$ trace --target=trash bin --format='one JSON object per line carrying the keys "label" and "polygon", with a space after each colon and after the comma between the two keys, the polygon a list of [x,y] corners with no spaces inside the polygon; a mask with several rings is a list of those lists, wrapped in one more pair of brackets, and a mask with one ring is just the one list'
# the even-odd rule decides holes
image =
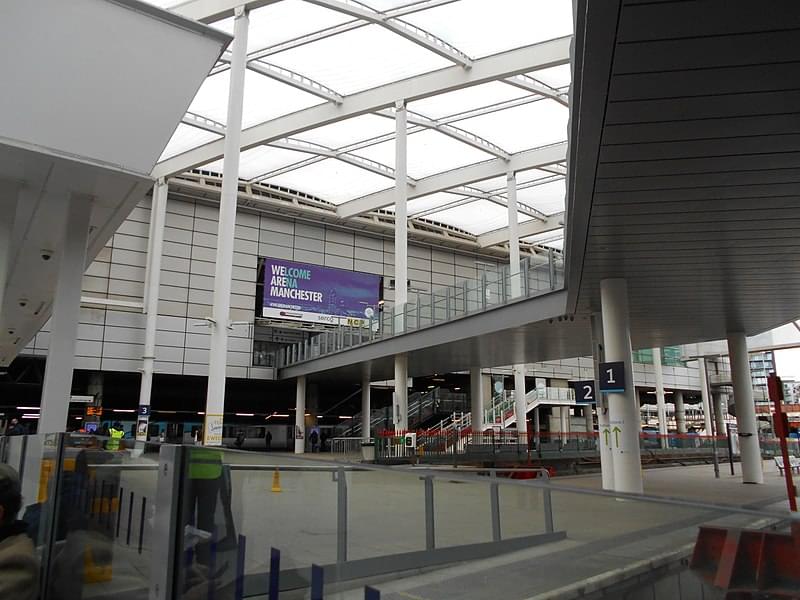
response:
{"label": "trash bin", "polygon": [[366,441],[361,443],[361,447],[362,459],[365,462],[375,462],[375,443],[372,441]]}

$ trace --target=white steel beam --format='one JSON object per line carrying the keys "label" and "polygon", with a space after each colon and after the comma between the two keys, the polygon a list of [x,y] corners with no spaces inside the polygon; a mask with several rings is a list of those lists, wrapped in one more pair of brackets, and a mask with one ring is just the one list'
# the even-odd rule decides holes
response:
{"label": "white steel beam", "polygon": [[[567,142],[552,145],[522,152],[510,156],[510,160],[496,159],[456,169],[418,180],[416,186],[408,191],[408,199],[424,196],[438,192],[445,191],[479,181],[505,175],[509,171],[518,172],[536,168],[566,160]],[[337,214],[342,218],[348,218],[391,205],[395,202],[395,194],[393,189],[388,189],[343,203],[337,207]]]}
{"label": "white steel beam", "polygon": [[248,11],[281,1],[279,0],[251,0],[247,1],[239,0],[188,0],[170,8],[169,11],[187,18],[207,24],[233,16],[236,8],[241,6]]}
{"label": "white steel beam", "polygon": [[182,123],[197,128],[220,135],[225,135],[225,125],[213,120],[194,113],[187,112],[181,120]]}
{"label": "white steel beam", "polygon": [[[564,227],[564,213],[562,212],[548,216],[545,222],[532,220],[518,224],[518,238],[522,239],[530,236],[557,230]],[[503,227],[477,236],[478,245],[483,248],[508,242],[510,231],[508,227]]]}
{"label": "white steel beam", "polygon": [[363,5],[337,0],[305,0],[308,2],[326,8],[372,23],[377,24],[402,37],[463,67],[470,68],[473,62],[471,58],[450,44],[427,31],[401,20],[380,12],[369,9]]}
{"label": "white steel beam", "polygon": [[[259,124],[244,130],[241,136],[242,150],[328,124],[393,106],[396,98],[405,98],[408,102],[512,76],[516,74],[569,63],[570,37],[563,37],[476,60],[470,70],[454,66],[346,96],[340,105],[328,103],[312,107]],[[203,145],[159,163],[155,167],[152,174],[155,178],[181,173],[187,170],[216,160],[222,156],[224,141],[218,140]]]}
{"label": "white steel beam", "polygon": [[284,68],[267,63],[263,61],[258,60],[247,63],[247,68],[253,71],[282,82],[301,90],[312,94],[336,104],[341,104],[343,96],[326,86],[306,76]]}
{"label": "white steel beam", "polygon": [[519,74],[504,80],[506,83],[521,89],[552,99],[566,107],[569,107],[568,96],[534,78],[524,74]]}

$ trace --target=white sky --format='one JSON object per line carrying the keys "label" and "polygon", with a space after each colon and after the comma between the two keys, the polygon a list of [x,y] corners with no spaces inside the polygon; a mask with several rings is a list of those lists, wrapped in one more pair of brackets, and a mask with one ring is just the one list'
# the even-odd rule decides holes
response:
{"label": "white sky", "polygon": [[782,378],[800,381],[800,348],[787,349],[775,351],[775,361],[777,374]]}

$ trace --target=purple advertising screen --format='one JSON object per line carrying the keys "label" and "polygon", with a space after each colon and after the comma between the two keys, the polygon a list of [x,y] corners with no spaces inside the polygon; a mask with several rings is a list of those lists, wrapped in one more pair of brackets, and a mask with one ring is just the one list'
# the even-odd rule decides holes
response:
{"label": "purple advertising screen", "polygon": [[377,319],[381,279],[379,275],[369,274],[272,258],[264,258],[264,288],[262,317],[335,324],[340,323],[358,326],[369,326],[371,319]]}

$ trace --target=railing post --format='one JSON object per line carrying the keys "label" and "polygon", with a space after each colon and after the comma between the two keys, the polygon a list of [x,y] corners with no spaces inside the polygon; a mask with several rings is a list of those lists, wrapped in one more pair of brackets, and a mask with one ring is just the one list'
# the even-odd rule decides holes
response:
{"label": "railing post", "polygon": [[550,289],[552,290],[556,289],[556,273],[555,266],[553,249],[549,247],[548,252],[549,273],[550,279]]}
{"label": "railing post", "polygon": [[420,296],[418,292],[416,295],[417,316],[416,321],[416,328],[419,330],[421,326],[421,307]]}
{"label": "railing post", "polygon": [[346,476],[344,467],[339,467],[337,474],[337,541],[337,563],[343,563],[347,561],[348,533],[348,501]]}
{"label": "railing post", "polygon": [[435,549],[435,538],[434,485],[432,476],[423,477],[425,493],[425,520],[426,542],[426,550],[430,551]]}
{"label": "railing post", "polygon": [[451,296],[450,287],[447,285],[445,295],[445,320],[451,320]]}
{"label": "railing post", "polygon": [[463,291],[464,297],[464,315],[468,314],[469,310],[468,291],[468,281],[464,280],[462,284]]}
{"label": "railing post", "polygon": [[481,276],[479,293],[480,297],[480,301],[481,309],[485,311],[487,304],[487,293],[486,295],[487,287],[487,281],[486,274],[484,271]]}
{"label": "railing post", "polygon": [[491,477],[493,480],[490,486],[491,517],[492,525],[492,537],[493,541],[497,542],[501,541],[501,527],[499,503],[499,485],[496,481],[496,470],[492,469],[491,473]]}
{"label": "railing post", "polygon": [[552,507],[552,500],[549,476],[546,470],[542,472],[547,487],[542,488],[543,496],[543,502],[545,525],[545,533],[554,533],[554,523]]}

